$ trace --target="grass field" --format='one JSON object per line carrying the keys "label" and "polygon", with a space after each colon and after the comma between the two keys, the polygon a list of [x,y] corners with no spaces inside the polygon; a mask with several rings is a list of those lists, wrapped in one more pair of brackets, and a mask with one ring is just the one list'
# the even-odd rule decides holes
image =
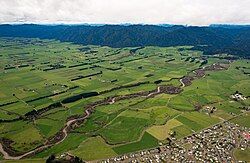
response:
{"label": "grass field", "polygon": [[220,122],[221,121],[217,118],[211,117],[207,115],[197,112],[191,112],[189,113],[184,113],[184,114],[177,117],[176,119],[191,129],[195,131],[198,131],[204,128],[208,127],[212,125]]}
{"label": "grass field", "polygon": [[79,134],[71,133],[63,142],[48,149],[41,152],[34,156],[36,158],[46,158],[50,156],[52,154],[61,154],[70,150],[73,150],[77,148],[81,142],[86,140],[87,138],[86,136]]}
{"label": "grass field", "polygon": [[69,152],[79,157],[84,159],[85,160],[95,160],[112,157],[117,155],[112,149],[109,145],[106,144],[104,140],[100,137],[92,137],[94,138],[90,138],[80,144],[75,150]]}
{"label": "grass field", "polygon": [[112,149],[118,154],[123,154],[133,152],[140,150],[152,148],[158,146],[158,142],[157,139],[156,139],[148,133],[146,132],[145,132],[140,141],[128,144],[115,147]]}
{"label": "grass field", "polygon": [[231,120],[231,122],[235,123],[241,126],[248,127],[246,128],[250,128],[250,116],[249,112],[244,114],[243,115]]}
{"label": "grass field", "polygon": [[176,127],[175,127],[171,130],[173,131],[177,134],[174,136],[178,139],[182,138],[189,135],[193,133],[193,132],[190,128],[185,125],[181,125]]}
{"label": "grass field", "polygon": [[43,159],[24,159],[22,160],[17,160],[19,161],[13,160],[4,160],[3,163],[18,163],[16,162],[24,163],[28,163],[26,162],[31,163],[43,163],[47,160]]}
{"label": "grass field", "polygon": [[250,157],[249,152],[250,154],[250,149],[249,148],[244,150],[239,149],[235,149],[234,152],[234,156],[235,156],[237,160],[249,162],[250,161]]}
{"label": "grass field", "polygon": [[[89,104],[117,96],[124,96],[137,93],[148,93],[157,90],[157,86],[170,85],[183,89],[179,94],[171,94],[161,93],[148,98],[144,96],[119,99],[112,104],[99,105],[94,108],[91,114],[85,121],[75,128],[63,142],[32,156],[37,159],[32,161],[41,161],[52,153],[59,154],[69,151],[86,160],[95,160],[144,149],[158,146],[158,141],[165,141],[171,131],[175,132],[175,137],[179,139],[242,113],[250,104],[250,82],[249,75],[245,72],[249,72],[249,61],[245,59],[240,59],[230,62],[217,56],[205,56],[199,51],[192,51],[189,46],[177,47],[158,47],[150,46],[141,48],[132,54],[130,50],[135,47],[119,48],[114,48],[103,46],[85,46],[52,40],[27,39],[23,38],[0,38],[0,138],[11,140],[10,147],[14,150],[20,152],[27,152],[41,145],[62,129],[69,118],[83,115]],[[206,71],[206,76],[201,78],[195,78],[189,86],[181,87],[180,79],[186,75],[195,76],[193,70],[216,63],[228,63],[228,69],[217,71]],[[249,115],[248,113],[230,121],[250,128]],[[237,90],[247,99],[235,101],[231,97]],[[80,95],[92,92],[97,94],[88,98]],[[215,108],[213,112],[206,111],[206,107]],[[205,66],[200,63],[207,59]],[[57,103],[62,104],[53,107]]]}
{"label": "grass field", "polygon": [[140,136],[144,129],[152,123],[150,120],[142,118],[137,118],[131,117],[119,116],[104,128],[102,128],[102,130],[100,133],[108,143],[112,144],[116,144],[130,142],[138,140],[140,137]]}

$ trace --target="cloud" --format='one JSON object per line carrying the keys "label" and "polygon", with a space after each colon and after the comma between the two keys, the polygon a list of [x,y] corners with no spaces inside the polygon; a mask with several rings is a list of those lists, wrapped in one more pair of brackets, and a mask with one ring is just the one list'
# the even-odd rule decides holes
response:
{"label": "cloud", "polygon": [[170,0],[0,0],[0,23],[19,22],[48,23],[105,23],[109,24],[126,23],[144,23],[151,24],[166,23],[177,24],[200,25],[205,25],[217,23],[224,24],[250,24],[250,0]]}

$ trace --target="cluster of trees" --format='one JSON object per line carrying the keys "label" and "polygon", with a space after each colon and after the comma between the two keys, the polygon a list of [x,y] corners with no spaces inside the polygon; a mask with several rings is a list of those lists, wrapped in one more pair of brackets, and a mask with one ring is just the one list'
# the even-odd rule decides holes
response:
{"label": "cluster of trees", "polygon": [[60,102],[56,102],[52,104],[51,104],[48,106],[38,110],[34,109],[31,111],[26,113],[25,116],[27,119],[31,119],[35,118],[43,113],[52,109],[59,108],[57,107],[62,107],[62,104]]}
{"label": "cluster of trees", "polygon": [[49,67],[42,70],[44,71],[48,71],[62,68],[66,68],[66,66],[61,64],[57,64],[53,65],[49,65]]}
{"label": "cluster of trees", "polygon": [[47,158],[46,163],[83,163],[84,161],[80,158],[76,156],[73,157],[72,155],[70,158],[67,159],[65,158],[57,159],[59,158],[55,158],[57,157],[53,154],[51,155]]}
{"label": "cluster of trees", "polygon": [[[0,108],[1,107],[13,104],[19,102],[17,101],[13,101],[11,102],[0,104]],[[14,97],[14,94],[13,95]]]}
{"label": "cluster of trees", "polygon": [[99,95],[99,93],[97,92],[86,92],[88,93],[83,93],[69,97],[63,100],[62,101],[63,104],[74,102],[83,98],[86,98]]}
{"label": "cluster of trees", "polygon": [[99,72],[86,75],[81,75],[72,79],[71,80],[71,81],[75,81],[81,79],[90,77],[102,74],[102,71]]}

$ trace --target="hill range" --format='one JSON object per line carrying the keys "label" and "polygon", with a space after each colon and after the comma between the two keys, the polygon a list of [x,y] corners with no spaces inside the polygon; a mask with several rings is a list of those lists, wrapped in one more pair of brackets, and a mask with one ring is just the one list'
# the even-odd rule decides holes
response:
{"label": "hill range", "polygon": [[152,46],[158,46],[162,47],[190,45],[194,46],[194,50],[202,50],[206,54],[228,53],[240,56],[249,57],[250,53],[250,27],[248,26],[213,25],[204,27],[173,25],[174,26],[167,25],[163,26],[151,25],[100,25],[96,26],[90,25],[45,25],[26,24],[22,25],[0,25],[0,37],[20,37],[29,38],[52,39],[71,42],[84,45],[97,45],[122,48],[125,47]]}

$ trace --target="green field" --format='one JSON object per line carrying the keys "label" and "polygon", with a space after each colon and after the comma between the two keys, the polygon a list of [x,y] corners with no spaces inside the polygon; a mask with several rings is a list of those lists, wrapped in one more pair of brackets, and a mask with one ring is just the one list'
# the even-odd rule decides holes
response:
{"label": "green field", "polygon": [[244,114],[243,115],[231,120],[231,122],[232,122],[244,127],[250,128],[250,116],[249,112]]}
{"label": "green field", "polygon": [[117,155],[111,148],[111,147],[107,145],[103,139],[99,137],[92,137],[94,138],[90,138],[80,144],[75,150],[71,151],[71,153],[75,155],[84,159],[85,160],[95,160],[99,159],[112,157]]}
{"label": "green field", "polygon": [[147,149],[151,148],[156,147],[158,146],[158,142],[157,139],[156,139],[148,133],[146,132],[145,132],[140,141],[128,144],[118,146],[113,148],[114,151],[118,154],[123,154],[133,152],[140,150]]}
{"label": "green field", "polygon": [[16,162],[24,163],[28,163],[26,162],[31,163],[43,163],[47,160],[43,159],[25,159],[21,160],[17,160],[19,161],[13,160],[6,160],[2,162],[5,163],[18,163]]}
{"label": "green field", "polygon": [[193,112],[189,113],[184,113],[184,114],[179,116],[176,118],[177,120],[185,125],[191,129],[195,131],[198,131],[204,128],[208,127],[212,125],[220,122],[221,121],[217,118],[211,117],[198,112]]}
{"label": "green field", "polygon": [[171,130],[176,133],[175,137],[178,139],[182,138],[189,135],[193,133],[193,132],[190,128],[185,125],[182,125],[175,127]]}
{"label": "green field", "polygon": [[[159,141],[163,142],[169,138],[171,131],[175,133],[174,137],[179,139],[198,131],[239,115],[239,117],[230,121],[246,127],[250,127],[249,113],[242,114],[250,104],[250,76],[246,73],[250,68],[248,59],[238,59],[231,62],[220,56],[205,56],[199,51],[192,51],[190,46],[176,47],[158,47],[150,46],[141,48],[135,52],[130,52],[137,47],[113,48],[105,46],[85,46],[52,40],[48,40],[17,38],[0,38],[0,139],[9,143],[9,148],[19,153],[25,153],[43,145],[54,137],[65,125],[69,118],[82,116],[89,105],[104,100],[116,98],[114,102],[97,105],[93,108],[89,117],[74,127],[64,141],[49,148],[35,154],[33,162],[40,161],[53,154],[59,155],[68,152],[78,156],[84,160],[97,160],[135,151],[159,146]],[[187,86],[181,87],[180,79],[185,76],[195,76],[194,70],[200,69],[204,66],[210,66],[215,63],[226,64],[227,69],[205,71],[206,77],[196,78]],[[180,92],[175,94],[161,93],[146,97],[152,92],[156,92],[159,86],[169,86],[181,88]],[[230,96],[237,91],[248,99],[234,101]],[[205,108],[208,108],[216,108],[212,113]],[[89,93],[93,93],[93,96],[84,96]],[[202,64],[204,60],[208,62],[204,65]],[[240,152],[234,154],[240,156]]]}
{"label": "green field", "polygon": [[85,141],[87,138],[86,136],[79,134],[77,134],[73,133],[69,135],[63,142],[48,149],[43,151],[44,152],[39,153],[35,156],[33,157],[37,158],[41,158],[46,157],[52,154],[61,154],[70,150],[73,149],[77,148],[81,142]]}
{"label": "green field", "polygon": [[239,149],[235,149],[234,152],[234,158],[235,156],[237,160],[249,162],[250,160],[250,154],[249,156],[250,149],[249,148],[244,150]]}

